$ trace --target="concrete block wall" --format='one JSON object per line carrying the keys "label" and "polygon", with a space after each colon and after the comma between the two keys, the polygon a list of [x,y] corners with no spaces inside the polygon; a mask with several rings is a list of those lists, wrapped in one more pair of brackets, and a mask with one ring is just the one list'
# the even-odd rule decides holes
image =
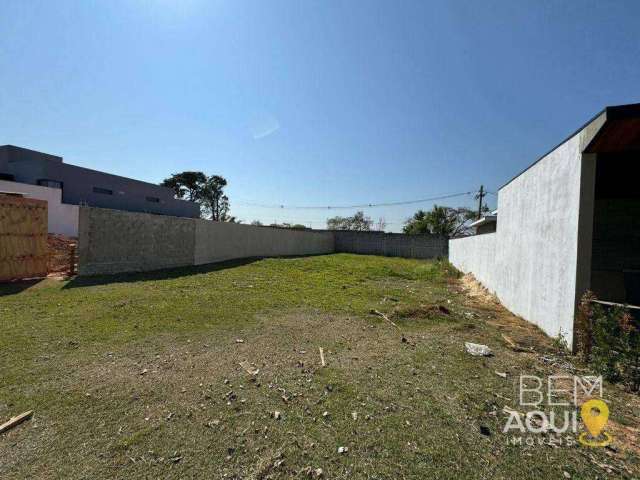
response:
{"label": "concrete block wall", "polygon": [[426,259],[442,257],[446,257],[448,252],[448,240],[444,237],[433,235],[412,235],[378,232],[340,231],[334,231],[336,252],[377,255],[395,257]]}
{"label": "concrete block wall", "polygon": [[90,207],[80,207],[79,238],[79,275],[111,274],[198,265],[240,258],[334,253],[334,238],[331,232],[300,231],[284,229],[215,222],[204,220],[148,214]]}
{"label": "concrete block wall", "polygon": [[79,275],[111,274],[205,264],[241,258],[327,254],[337,252],[344,252],[415,258],[435,258],[447,255],[447,240],[442,237],[425,235],[415,236],[374,232],[346,232],[299,230],[255,226],[149,214],[91,207],[80,207],[79,224]]}
{"label": "concrete block wall", "polygon": [[184,266],[194,264],[196,219],[164,216],[90,207],[80,207],[78,252],[79,258],[79,275],[112,274],[126,272],[145,271]]}

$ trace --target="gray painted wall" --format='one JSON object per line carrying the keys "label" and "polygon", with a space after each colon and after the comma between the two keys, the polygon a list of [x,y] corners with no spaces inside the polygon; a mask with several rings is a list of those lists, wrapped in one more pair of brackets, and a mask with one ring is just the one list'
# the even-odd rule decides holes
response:
{"label": "gray painted wall", "polygon": [[213,222],[206,220],[183,218],[80,206],[79,227],[79,275],[92,275],[155,270],[175,267],[197,265],[238,258],[322,254],[334,252],[334,241],[332,232],[297,231],[293,230]]}
{"label": "gray painted wall", "polygon": [[448,250],[448,242],[446,238],[438,235],[411,235],[391,233],[375,232],[343,231],[334,231],[335,238],[336,252],[366,254],[396,257],[428,259],[447,256]]}
{"label": "gray painted wall", "polygon": [[325,254],[334,252],[334,238],[330,232],[322,231],[296,230],[256,226],[199,220],[196,224],[196,234],[195,265],[217,262],[232,259],[254,257],[266,257]]}

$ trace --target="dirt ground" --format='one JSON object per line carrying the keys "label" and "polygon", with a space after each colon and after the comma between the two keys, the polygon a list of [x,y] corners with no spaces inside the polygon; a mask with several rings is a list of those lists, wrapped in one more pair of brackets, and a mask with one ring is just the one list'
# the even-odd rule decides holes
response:
{"label": "dirt ground", "polygon": [[63,278],[74,274],[77,270],[77,239],[59,234],[48,234],[49,261],[48,264],[49,276]]}

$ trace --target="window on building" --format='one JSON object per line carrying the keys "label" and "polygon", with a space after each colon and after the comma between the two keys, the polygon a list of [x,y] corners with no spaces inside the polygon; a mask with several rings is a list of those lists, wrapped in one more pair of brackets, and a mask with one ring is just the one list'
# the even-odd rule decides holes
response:
{"label": "window on building", "polygon": [[93,187],[93,192],[96,193],[108,195],[113,195],[113,191],[112,190],[100,187]]}
{"label": "window on building", "polygon": [[39,179],[37,182],[38,185],[47,187],[51,188],[55,188],[62,189],[62,182],[54,180],[48,179]]}
{"label": "window on building", "polygon": [[146,196],[146,201],[154,203],[160,203],[160,199],[157,197]]}

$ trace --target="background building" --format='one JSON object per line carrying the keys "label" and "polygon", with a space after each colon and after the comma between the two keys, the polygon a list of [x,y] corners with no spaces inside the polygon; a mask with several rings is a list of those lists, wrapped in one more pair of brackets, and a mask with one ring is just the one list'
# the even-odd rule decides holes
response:
{"label": "background building", "polygon": [[200,214],[199,204],[174,198],[174,193],[171,189],[154,184],[102,172],[64,163],[61,157],[14,146],[0,146],[0,180],[16,182],[12,189],[17,192],[21,192],[20,184],[33,185],[61,190],[61,200],[62,204],[82,205],[138,212],[142,212],[183,217],[198,218]]}

